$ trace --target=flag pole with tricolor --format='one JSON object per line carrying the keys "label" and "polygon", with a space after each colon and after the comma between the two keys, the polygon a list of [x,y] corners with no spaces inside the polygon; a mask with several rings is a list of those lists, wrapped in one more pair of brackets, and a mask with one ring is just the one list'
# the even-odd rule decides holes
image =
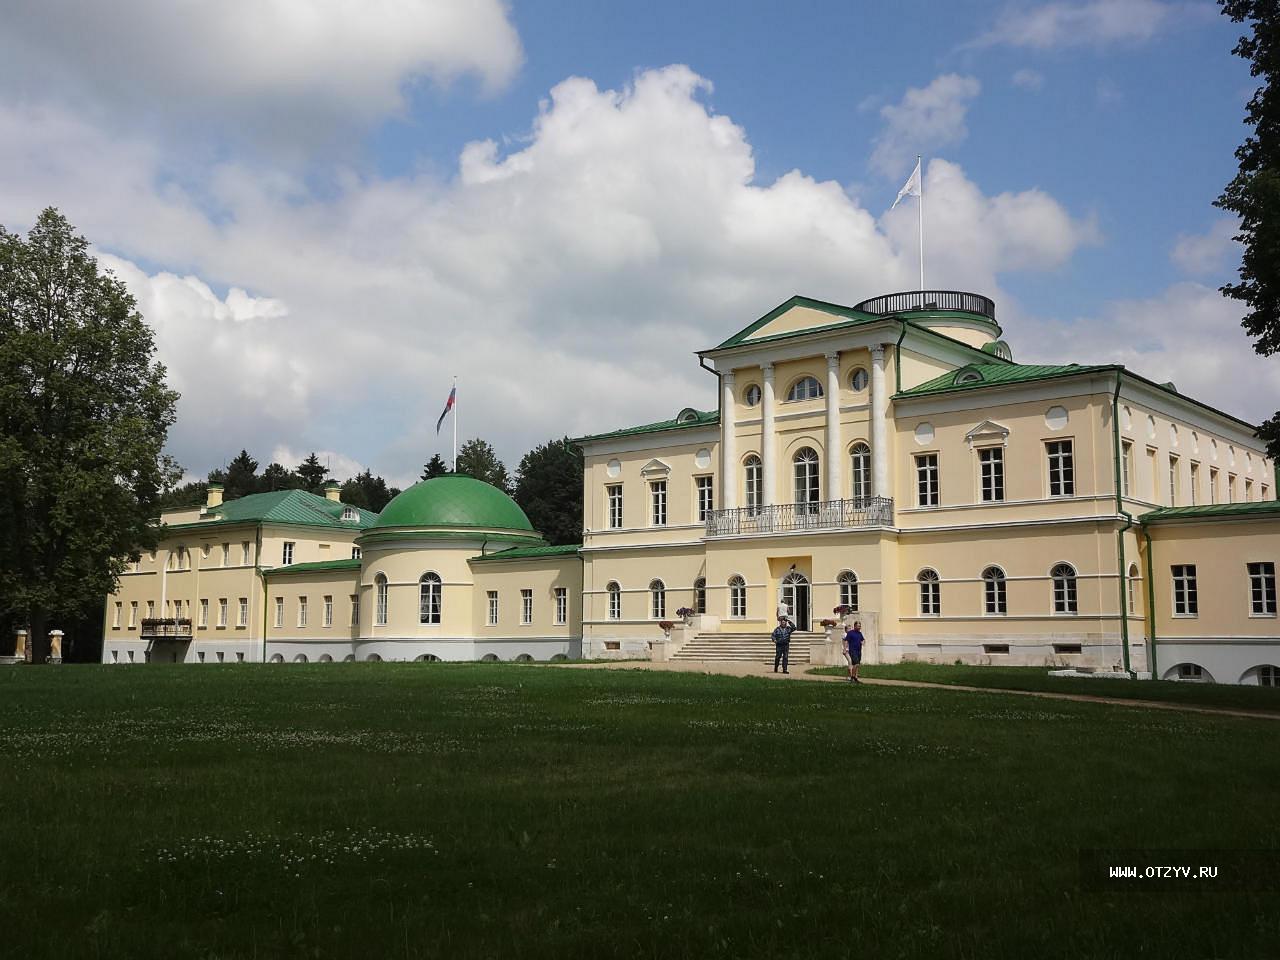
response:
{"label": "flag pole with tricolor", "polygon": [[443,411],[437,422],[437,437],[446,416],[454,410],[453,425],[453,471],[457,473],[457,414],[455,409],[456,401],[456,377],[455,375],[452,388]]}

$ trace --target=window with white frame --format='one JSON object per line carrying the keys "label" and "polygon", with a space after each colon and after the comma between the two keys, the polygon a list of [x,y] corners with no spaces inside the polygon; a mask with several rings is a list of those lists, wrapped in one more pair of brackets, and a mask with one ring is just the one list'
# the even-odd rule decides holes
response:
{"label": "window with white frame", "polygon": [[113,626],[114,629],[118,629],[121,627],[123,615],[123,601],[118,601],[114,603]]}
{"label": "window with white frame", "polygon": [[1248,562],[1247,567],[1250,584],[1251,612],[1252,616],[1271,617],[1277,616],[1277,600],[1275,566],[1274,562]]}
{"label": "window with white frame", "polygon": [[442,612],[442,581],[440,576],[433,572],[427,572],[420,579],[420,624],[440,624]]}
{"label": "window with white frame", "polygon": [[754,407],[760,404],[761,398],[761,389],[759,385],[755,384],[751,384],[745,388],[743,397],[745,405],[749,407]]}
{"label": "window with white frame", "polygon": [[869,445],[864,442],[856,442],[850,450],[851,462],[852,492],[853,499],[858,501],[869,499],[872,495],[871,451]]}
{"label": "window with white frame", "polygon": [[568,603],[567,588],[563,587],[554,587],[554,593],[555,615],[554,623],[557,625],[565,625],[567,622],[567,609]]}
{"label": "window with white frame", "polygon": [[608,529],[620,529],[623,525],[623,488],[621,484],[615,484],[606,486],[607,518]]}
{"label": "window with white frame", "polygon": [[221,566],[226,567],[230,565],[230,543],[221,543]]}
{"label": "window with white frame", "polygon": [[289,565],[293,563],[295,542],[284,542],[282,550],[282,565]]}
{"label": "window with white frame", "polygon": [[729,619],[745,619],[747,614],[747,589],[745,579],[739,575],[734,575],[728,580],[729,596]]}
{"label": "window with white frame", "polygon": [[354,508],[347,506],[342,510],[341,519],[344,521],[350,522],[358,520],[358,515]]}
{"label": "window with white frame", "polygon": [[1219,472],[1217,468],[1210,467],[1208,475],[1208,491],[1209,495],[1208,499],[1210,504],[1218,504],[1218,484]]}
{"label": "window with white frame", "polygon": [[499,596],[498,591],[491,590],[486,592],[487,600],[487,624],[491,626],[498,624],[499,614]]}
{"label": "window with white frame", "polygon": [[1237,502],[1238,492],[1237,475],[1229,473],[1227,486],[1228,492],[1228,502],[1233,503]]}
{"label": "window with white frame", "polygon": [[1170,455],[1168,459],[1168,502],[1170,506],[1176,506],[1178,501],[1179,487],[1179,458],[1175,455]]}
{"label": "window with white frame", "polygon": [[859,609],[859,603],[858,580],[856,574],[850,570],[844,570],[837,577],[837,581],[840,605],[845,606],[855,611]]}
{"label": "window with white frame", "polygon": [[940,501],[938,461],[937,453],[915,455],[915,460],[917,480],[917,505],[923,507],[938,506]]}
{"label": "window with white frame", "polygon": [[217,626],[223,628],[227,627],[228,619],[228,598],[219,598],[219,609]]}
{"label": "window with white frame", "polygon": [[1075,569],[1069,564],[1062,563],[1054,566],[1050,572],[1053,591],[1053,608],[1055,614],[1078,614],[1078,600],[1077,577]]}
{"label": "window with white frame", "polygon": [[350,626],[358,627],[360,622],[360,595],[357,593],[349,596],[351,615]]}
{"label": "window with white frame", "polygon": [[137,618],[138,602],[136,601],[131,601],[130,604],[129,620],[127,625],[129,629],[133,629],[136,625]]}
{"label": "window with white frame", "polygon": [[795,502],[800,512],[815,512],[820,499],[820,463],[818,453],[810,447],[803,447],[794,454],[793,461]]}
{"label": "window with white frame", "polygon": [[1183,663],[1178,665],[1177,671],[1178,679],[1180,680],[1203,681],[1204,677],[1203,668],[1197,664],[1189,663]]}
{"label": "window with white frame", "polygon": [[155,600],[148,600],[146,608],[147,619],[154,619],[155,604]]}
{"label": "window with white frame", "polygon": [[333,599],[332,595],[324,595],[323,600],[323,626],[328,628],[333,626]]}
{"label": "window with white frame", "polygon": [[607,603],[607,618],[614,621],[621,619],[621,592],[620,585],[616,582],[611,582],[606,585]]}
{"label": "window with white frame", "polygon": [[242,561],[242,565],[249,565],[251,561],[251,546],[250,541],[242,541],[241,547]]}
{"label": "window with white frame", "polygon": [[247,598],[241,597],[238,601],[238,607],[237,626],[243,628],[248,626],[249,612],[249,602]]}
{"label": "window with white frame", "polygon": [[1131,616],[1136,614],[1138,607],[1137,588],[1140,578],[1139,570],[1136,564],[1131,564],[1128,571],[1127,594],[1127,602],[1128,612]]}
{"label": "window with white frame", "polygon": [[376,596],[375,619],[376,625],[383,626],[387,625],[389,600],[388,595],[388,582],[385,575],[380,574],[375,577],[375,592]]}
{"label": "window with white frame", "polygon": [[817,379],[811,376],[805,376],[795,382],[789,389],[787,395],[787,402],[801,401],[820,398],[824,395],[822,387]]}
{"label": "window with white frame", "polygon": [[650,481],[651,517],[650,521],[652,526],[665,526],[667,522],[667,484],[665,480]]}
{"label": "window with white frame", "polygon": [[662,580],[656,579],[651,581],[649,585],[650,601],[650,615],[652,619],[662,620],[666,618],[666,594],[665,585]]}
{"label": "window with white frame", "polygon": [[202,598],[199,602],[199,613],[198,626],[202,628],[207,628],[208,624],[209,602],[207,598]]}
{"label": "window with white frame", "polygon": [[917,577],[920,611],[921,616],[940,616],[940,579],[938,573],[931,569],[922,569]]}
{"label": "window with white frame", "polygon": [[1246,478],[1244,482],[1244,502],[1250,502],[1253,500],[1253,481]]}
{"label": "window with white frame", "polygon": [[697,505],[697,522],[705,522],[714,507],[713,476],[700,476],[695,478]]}
{"label": "window with white frame", "polygon": [[281,629],[284,625],[284,597],[275,597],[275,604],[274,626]]}
{"label": "window with white frame", "polygon": [[1275,687],[1280,686],[1280,667],[1273,665],[1263,665],[1258,668],[1257,673],[1259,685],[1267,687]]}
{"label": "window with white frame", "polygon": [[203,543],[201,549],[201,555],[202,559],[208,559],[210,555],[211,549],[211,545],[208,543]]}
{"label": "window with white frame", "polygon": [[762,460],[754,454],[747,457],[744,462],[745,496],[744,505],[752,516],[761,511],[763,502],[762,483]]}
{"label": "window with white frame", "polygon": [[361,549],[357,546],[352,546],[350,551],[351,555],[351,559],[361,559]]}
{"label": "window with white frame", "polygon": [[1189,466],[1189,503],[1193,506],[1197,505],[1199,501],[1198,490],[1200,465],[1195,462],[1191,462]]}
{"label": "window with white frame", "polygon": [[990,566],[982,571],[982,576],[984,592],[984,613],[989,616],[1002,616],[1008,614],[1007,599],[1007,583],[1004,571],[995,566]]}
{"label": "window with white frame", "polygon": [[1003,447],[989,447],[978,450],[980,473],[981,498],[983,502],[997,502],[1005,500],[1004,467]]}
{"label": "window with white frame", "polygon": [[1051,441],[1046,444],[1048,464],[1049,496],[1054,497],[1074,496],[1073,442],[1069,440]]}
{"label": "window with white frame", "polygon": [[1189,617],[1198,616],[1198,599],[1196,566],[1192,564],[1171,565],[1171,571],[1173,591],[1173,616]]}
{"label": "window with white frame", "polygon": [[532,623],[533,619],[533,593],[532,589],[521,589],[521,625],[528,625]]}
{"label": "window with white frame", "polygon": [[298,620],[297,625],[301,628],[307,626],[308,620],[308,599],[305,595],[298,598]]}
{"label": "window with white frame", "polygon": [[703,576],[695,579],[693,587],[693,609],[698,614],[706,614],[706,580]]}
{"label": "window with white frame", "polygon": [[1121,472],[1121,487],[1123,496],[1129,496],[1131,492],[1131,480],[1133,468],[1133,444],[1129,441],[1122,441]]}
{"label": "window with white frame", "polygon": [[850,389],[855,392],[860,392],[866,389],[869,381],[869,377],[865,368],[859,367],[851,371],[850,380]]}

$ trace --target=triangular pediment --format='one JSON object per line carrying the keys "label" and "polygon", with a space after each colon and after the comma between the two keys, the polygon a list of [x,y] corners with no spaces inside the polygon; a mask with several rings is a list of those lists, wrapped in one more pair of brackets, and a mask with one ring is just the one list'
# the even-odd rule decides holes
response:
{"label": "triangular pediment", "polygon": [[720,348],[745,345],[779,336],[796,334],[853,322],[867,322],[878,319],[847,307],[797,295],[791,298],[720,344]]}
{"label": "triangular pediment", "polygon": [[646,477],[655,476],[661,477],[666,476],[670,473],[670,466],[664,462],[656,458],[652,459],[641,468],[641,474]]}
{"label": "triangular pediment", "polygon": [[994,421],[984,420],[973,428],[965,435],[965,439],[971,443],[982,440],[1006,440],[1010,433],[1008,428]]}

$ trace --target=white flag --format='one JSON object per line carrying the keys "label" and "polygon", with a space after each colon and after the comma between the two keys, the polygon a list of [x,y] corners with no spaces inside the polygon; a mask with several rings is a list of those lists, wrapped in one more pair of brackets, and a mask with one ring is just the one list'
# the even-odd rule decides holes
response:
{"label": "white flag", "polygon": [[895,208],[906,197],[921,197],[921,162],[919,158],[913,172],[899,192],[891,208]]}

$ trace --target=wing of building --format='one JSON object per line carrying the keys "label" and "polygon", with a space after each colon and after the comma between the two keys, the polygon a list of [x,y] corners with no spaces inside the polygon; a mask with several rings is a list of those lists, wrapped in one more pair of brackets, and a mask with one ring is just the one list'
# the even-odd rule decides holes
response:
{"label": "wing of building", "polygon": [[108,601],[104,659],[545,659],[559,657],[762,658],[780,612],[796,622],[793,657],[831,661],[838,629],[821,621],[862,621],[868,659],[1073,665],[1223,682],[1275,683],[1280,677],[1275,574],[1280,528],[1273,467],[1252,425],[1119,365],[1017,364],[986,297],[948,290],[880,296],[851,307],[795,296],[698,357],[718,382],[717,410],[681,409],[672,419],[577,439],[584,455],[584,532],[581,546],[549,548],[506,494],[466,477],[443,477],[410,487],[377,516],[299,492],[259,495],[171,517],[158,555],[143,560]]}

